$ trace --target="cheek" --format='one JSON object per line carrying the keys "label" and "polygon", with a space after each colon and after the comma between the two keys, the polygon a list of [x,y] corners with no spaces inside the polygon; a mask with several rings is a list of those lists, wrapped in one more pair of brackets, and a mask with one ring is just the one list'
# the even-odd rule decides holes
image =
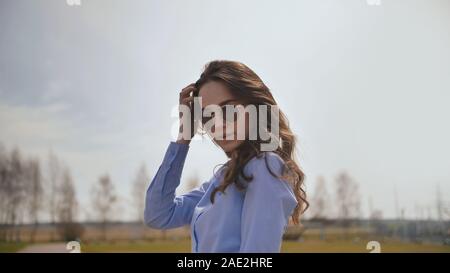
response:
{"label": "cheek", "polygon": [[[246,114],[244,123],[237,121],[234,122],[234,133],[237,134],[238,130],[242,130],[245,132],[245,136],[248,137],[249,131],[249,118],[248,114]],[[244,128],[239,128],[242,127]]]}
{"label": "cheek", "polygon": [[247,136],[249,131],[249,127],[250,121],[249,114],[246,114],[245,121],[245,130]]}
{"label": "cheek", "polygon": [[230,152],[232,151],[239,146],[240,142],[240,141],[235,140],[232,140],[228,141],[223,141],[220,145],[225,152]]}

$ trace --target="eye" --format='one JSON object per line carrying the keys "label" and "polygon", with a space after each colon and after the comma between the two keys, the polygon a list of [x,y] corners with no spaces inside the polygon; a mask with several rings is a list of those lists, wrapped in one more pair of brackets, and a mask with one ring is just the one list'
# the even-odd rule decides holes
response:
{"label": "eye", "polygon": [[232,122],[237,121],[238,117],[238,112],[233,108],[237,106],[235,105],[228,105],[228,107],[232,110],[230,111],[231,115],[229,118],[227,115],[227,109],[226,111],[227,105],[225,105],[221,107],[222,111],[222,117],[224,121],[230,121]]}
{"label": "eye", "polygon": [[211,116],[202,116],[202,122],[203,126],[205,124],[214,117],[214,113],[211,113]]}

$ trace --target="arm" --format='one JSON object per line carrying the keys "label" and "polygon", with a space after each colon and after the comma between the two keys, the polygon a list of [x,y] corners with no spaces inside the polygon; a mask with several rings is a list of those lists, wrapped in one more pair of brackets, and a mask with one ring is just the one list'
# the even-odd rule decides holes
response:
{"label": "arm", "polygon": [[194,208],[204,194],[209,182],[203,184],[198,188],[188,193],[179,196],[175,196],[175,191],[179,184],[182,171],[189,147],[187,144],[171,142],[167,150],[163,161],[151,183],[146,194],[144,217],[145,224],[150,227],[160,229],[166,229],[178,227],[189,224],[192,217]]}
{"label": "arm", "polygon": [[[253,175],[253,179],[248,185],[245,196],[242,213],[241,240],[240,252],[279,252],[281,246],[282,236],[288,223],[288,219],[297,204],[296,199],[291,188],[287,182],[273,176],[266,167],[265,159],[263,158],[256,158],[249,162],[247,174]],[[268,164],[271,169],[275,174],[280,175],[283,162],[279,157],[273,154],[266,153]]]}

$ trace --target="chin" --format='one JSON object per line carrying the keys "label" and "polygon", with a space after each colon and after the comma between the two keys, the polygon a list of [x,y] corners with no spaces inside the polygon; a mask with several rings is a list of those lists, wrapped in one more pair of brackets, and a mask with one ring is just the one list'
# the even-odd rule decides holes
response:
{"label": "chin", "polygon": [[233,141],[219,140],[221,141],[216,141],[216,144],[222,148],[222,149],[225,153],[229,153],[236,149],[238,147],[239,147],[241,143],[242,145],[242,141],[238,141],[234,140]]}

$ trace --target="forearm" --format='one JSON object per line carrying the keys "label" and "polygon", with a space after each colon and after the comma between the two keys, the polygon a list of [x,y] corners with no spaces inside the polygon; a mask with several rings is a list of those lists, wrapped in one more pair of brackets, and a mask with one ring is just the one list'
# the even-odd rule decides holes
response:
{"label": "forearm", "polygon": [[144,215],[145,222],[148,226],[161,229],[165,228],[169,228],[177,221],[173,221],[173,217],[176,208],[175,197],[175,191],[179,184],[185,160],[189,147],[188,145],[179,143],[171,142],[167,150],[163,161],[151,183],[147,191]]}

